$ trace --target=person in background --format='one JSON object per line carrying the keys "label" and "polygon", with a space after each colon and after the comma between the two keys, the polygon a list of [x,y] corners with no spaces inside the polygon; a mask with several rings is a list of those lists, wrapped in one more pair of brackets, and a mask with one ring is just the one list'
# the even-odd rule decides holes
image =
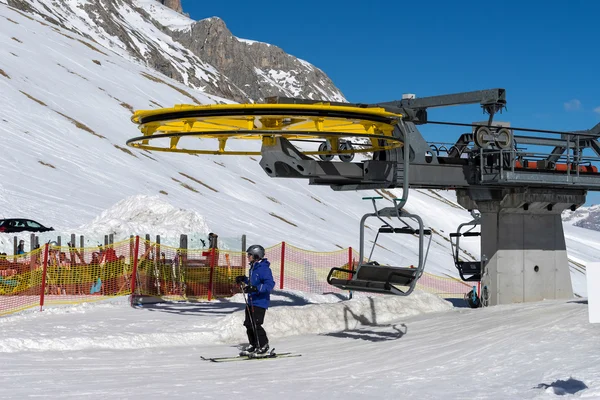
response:
{"label": "person in background", "polygon": [[219,262],[218,238],[217,234],[211,232],[208,235],[208,243],[209,241],[208,251],[203,253],[206,257],[207,265],[213,266],[217,266]]}
{"label": "person in background", "polygon": [[7,259],[7,254],[3,252],[1,253],[0,254],[0,268],[6,268],[10,267],[10,263]]}
{"label": "person in background", "polygon": [[25,252],[24,248],[25,244],[24,240],[20,240],[18,246],[17,245],[17,250],[16,255],[25,254]]}
{"label": "person in background", "polygon": [[209,245],[209,249],[215,248],[216,250],[218,247],[218,235],[214,233],[210,232],[208,236]]}
{"label": "person in background", "polygon": [[266,354],[269,349],[269,343],[268,338],[263,326],[266,311],[270,304],[270,295],[275,285],[270,267],[270,263],[265,257],[265,248],[259,245],[252,245],[247,250],[247,256],[250,267],[249,273],[249,277],[243,276],[236,277],[236,283],[240,285],[243,283],[247,285],[242,290],[249,295],[245,312],[245,319],[244,323],[249,341],[249,345],[244,348],[240,355],[247,356]]}
{"label": "person in background", "polygon": [[100,277],[98,276],[97,275],[96,280],[92,285],[90,290],[90,294],[101,294],[102,285],[102,281]]}
{"label": "person in background", "polygon": [[102,281],[101,277],[102,271],[102,255],[98,252],[93,252],[92,255],[91,261],[89,265],[89,269],[91,276],[93,280],[91,285],[90,294],[100,293],[102,286]]}

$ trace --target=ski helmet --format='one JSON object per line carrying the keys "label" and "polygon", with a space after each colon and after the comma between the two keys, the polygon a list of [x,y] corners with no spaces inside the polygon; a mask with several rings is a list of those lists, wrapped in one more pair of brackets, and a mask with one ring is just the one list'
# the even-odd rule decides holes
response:
{"label": "ski helmet", "polygon": [[248,255],[252,256],[253,260],[261,260],[265,255],[265,248],[260,245],[251,245],[246,251]]}

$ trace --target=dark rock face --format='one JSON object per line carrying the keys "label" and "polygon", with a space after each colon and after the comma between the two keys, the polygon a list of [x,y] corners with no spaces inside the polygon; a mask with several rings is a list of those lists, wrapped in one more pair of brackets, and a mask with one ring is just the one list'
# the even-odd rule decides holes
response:
{"label": "dark rock face", "polygon": [[239,39],[232,35],[221,18],[212,18],[201,20],[193,24],[190,31],[184,32],[175,32],[173,37],[191,51],[226,75],[251,98],[255,100],[261,100],[266,97],[278,95],[311,99],[322,99],[334,101],[345,101],[342,94],[322,71],[305,61],[301,60],[286,53],[280,48],[269,44]]}
{"label": "dark rock face", "polygon": [[181,4],[181,0],[158,0],[160,3],[180,13],[183,13],[182,5]]}

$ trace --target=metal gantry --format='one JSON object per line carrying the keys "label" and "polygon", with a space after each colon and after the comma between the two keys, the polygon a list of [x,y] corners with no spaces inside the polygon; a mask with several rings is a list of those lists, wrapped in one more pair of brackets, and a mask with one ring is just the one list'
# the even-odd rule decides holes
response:
{"label": "metal gantry", "polygon": [[[279,97],[268,98],[266,104],[190,106],[180,105],[172,108],[136,112],[132,118],[144,135],[127,141],[130,146],[149,150],[204,154],[261,155],[260,165],[268,176],[282,178],[305,178],[313,185],[328,185],[334,190],[357,190],[403,188],[403,197],[387,208],[366,214],[360,222],[361,247],[360,260],[355,271],[331,271],[328,280],[332,285],[347,289],[406,295],[410,293],[423,270],[423,236],[427,231],[419,217],[404,210],[410,188],[455,189],[459,201],[467,210],[479,210],[477,223],[481,225],[482,261],[466,262],[458,259],[459,231],[453,243],[453,253],[460,276],[467,281],[481,280],[490,297],[489,304],[529,301],[541,298],[562,298],[573,294],[565,281],[566,250],[559,213],[566,209],[574,210],[583,204],[588,190],[600,190],[600,176],[597,165],[600,161],[600,124],[589,130],[568,132],[522,128],[494,120],[507,104],[504,88],[478,91],[421,98],[408,97],[400,100],[373,104],[352,104]],[[420,227],[410,233],[419,236],[419,268],[374,265],[364,254],[364,223],[366,218],[384,215],[414,218]],[[429,109],[478,103],[488,118],[481,123],[460,123],[429,120]],[[462,126],[470,129],[450,143],[427,142],[417,127],[425,124]],[[231,139],[260,141],[260,149],[230,148]],[[517,228],[526,231],[541,231],[538,239],[511,234]],[[383,225],[377,233],[409,233],[407,229]],[[213,148],[196,148],[198,142],[189,141],[190,137],[212,144]],[[518,135],[514,132],[536,132],[536,135]],[[537,250],[546,251],[540,259]],[[403,291],[394,285],[407,286]]]}

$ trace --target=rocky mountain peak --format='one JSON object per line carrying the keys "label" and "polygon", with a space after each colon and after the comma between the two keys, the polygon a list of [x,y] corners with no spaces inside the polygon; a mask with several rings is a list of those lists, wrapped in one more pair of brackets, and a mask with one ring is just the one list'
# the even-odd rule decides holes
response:
{"label": "rocky mountain peak", "polygon": [[346,101],[342,94],[324,72],[307,62],[286,53],[279,47],[265,43],[236,37],[228,28],[223,20],[217,17],[212,17],[192,23],[190,30],[173,33],[173,37],[201,59],[213,66],[247,94],[251,99],[259,101],[270,96],[278,96],[297,97],[309,99],[323,99],[333,101]]}
{"label": "rocky mountain peak", "polygon": [[199,21],[197,21],[197,23],[216,30],[221,31],[227,31],[228,34],[231,34],[226,25],[224,20],[217,16],[213,16],[213,17],[203,19]]}
{"label": "rocky mountain peak", "polygon": [[176,12],[183,13],[182,5],[181,4],[181,0],[158,0],[160,3],[176,11]]}

